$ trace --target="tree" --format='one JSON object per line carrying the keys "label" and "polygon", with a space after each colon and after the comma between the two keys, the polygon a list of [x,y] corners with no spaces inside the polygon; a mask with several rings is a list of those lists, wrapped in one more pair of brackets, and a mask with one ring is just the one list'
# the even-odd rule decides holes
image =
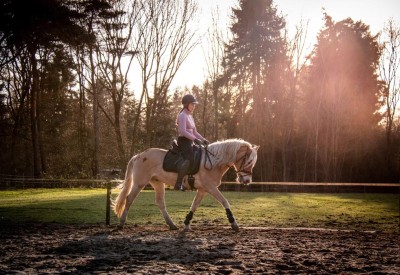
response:
{"label": "tree", "polygon": [[[286,50],[283,35],[285,24],[283,17],[278,15],[277,9],[273,4],[273,0],[240,0],[239,8],[233,9],[233,23],[231,27],[233,38],[226,46],[226,55],[224,60],[225,74],[224,72],[225,84],[230,79],[238,92],[233,100],[233,110],[231,126],[242,130],[242,134],[246,134],[250,140],[260,145],[264,150],[259,154],[260,180],[272,179],[274,172],[276,138],[275,127],[276,115],[275,110],[279,109],[280,99],[284,90],[284,65],[286,61]],[[249,131],[249,129],[257,129],[257,131]]]}
{"label": "tree", "polygon": [[306,82],[302,88],[305,103],[303,112],[307,115],[302,119],[309,122],[308,133],[312,135],[313,143],[313,181],[331,181],[335,182],[339,180],[350,181],[363,180],[355,177],[368,170],[368,155],[376,145],[377,126],[380,118],[376,114],[379,94],[383,90],[376,73],[379,60],[379,49],[376,36],[371,35],[368,26],[359,21],[355,23],[351,18],[335,23],[329,15],[325,14],[325,28],[319,33],[318,42],[312,54],[310,67]]}
{"label": "tree", "polygon": [[305,55],[305,44],[307,39],[308,23],[301,20],[296,26],[295,32],[292,38],[288,38],[288,30],[286,30],[286,39],[288,60],[286,67],[287,67],[286,82],[287,82],[285,103],[279,111],[284,112],[279,116],[283,119],[278,124],[282,125],[281,136],[281,150],[280,148],[282,159],[282,178],[283,182],[292,181],[295,179],[297,159],[295,155],[295,139],[297,134],[296,131],[296,124],[295,115],[299,109],[299,80],[306,67],[306,63],[308,59]]}
{"label": "tree", "polygon": [[385,90],[383,94],[384,108],[384,121],[386,133],[386,143],[387,147],[386,151],[387,157],[387,165],[393,176],[395,178],[395,169],[393,169],[394,160],[394,156],[400,153],[399,149],[400,145],[399,140],[400,140],[400,136],[397,136],[397,143],[396,140],[396,131],[399,132],[400,124],[400,117],[398,114],[398,108],[400,100],[400,58],[399,54],[400,48],[400,28],[395,23],[393,19],[390,19],[387,23],[381,36],[381,51],[382,51],[379,68],[380,76],[385,83]]}
{"label": "tree", "polygon": [[[137,1],[132,2],[123,0],[125,1],[115,1],[113,4],[114,15],[102,18],[99,23],[101,27],[99,34],[98,45],[96,49],[96,53],[98,61],[98,66],[100,70],[100,76],[113,103],[113,111],[110,115],[105,108],[101,108],[114,130],[119,156],[119,167],[125,167],[127,160],[127,156],[124,144],[123,135],[121,127],[121,117],[125,98],[127,94],[128,84],[128,74],[130,70],[132,62],[137,52],[137,44],[132,44],[132,39],[134,27],[139,19],[141,6]],[[141,39],[140,35],[137,39]]]}
{"label": "tree", "polygon": [[144,38],[140,40],[138,48],[138,59],[141,70],[142,89],[139,104],[138,117],[143,109],[141,105],[144,100],[146,106],[145,119],[145,125],[147,133],[147,146],[160,145],[164,144],[154,144],[156,137],[156,128],[163,126],[157,123],[160,120],[158,115],[165,113],[168,100],[168,93],[170,85],[180,67],[196,44],[194,30],[188,26],[193,19],[196,11],[196,6],[193,0],[175,1],[169,0],[151,1],[142,1],[144,8],[141,12],[144,15],[140,16],[141,20],[137,25],[136,34]]}
{"label": "tree", "polygon": [[18,56],[6,63],[1,68],[0,79],[1,87],[0,91],[4,93],[1,102],[4,109],[2,113],[2,125],[1,125],[3,140],[1,149],[3,158],[1,172],[12,175],[21,172],[25,172],[23,167],[30,167],[30,163],[24,156],[22,148],[29,148],[28,143],[29,137],[29,117],[28,102],[29,88],[31,76],[30,71],[29,61],[25,52],[21,51]]}
{"label": "tree", "polygon": [[45,152],[46,158],[46,162],[42,162],[42,169],[48,174],[55,175],[55,174],[66,177],[71,170],[69,165],[64,165],[63,161],[59,161],[61,156],[67,161],[69,160],[68,155],[74,150],[71,138],[68,134],[70,132],[71,124],[75,123],[73,115],[75,105],[73,100],[70,100],[74,93],[70,88],[74,80],[73,70],[74,64],[72,58],[64,47],[60,47],[50,51],[44,51],[40,53],[40,59],[42,64],[40,72],[40,87],[39,91],[40,95],[40,118],[39,129],[40,127],[41,152]]}
{"label": "tree", "polygon": [[76,23],[76,19],[83,16],[58,0],[48,0],[26,1],[23,6],[17,0],[10,0],[2,3],[1,16],[2,20],[5,24],[1,25],[0,34],[2,45],[5,45],[8,56],[16,56],[23,51],[27,53],[30,64],[31,82],[29,88],[30,116],[31,124],[31,134],[33,153],[33,165],[35,177],[40,177],[46,168],[43,165],[44,154],[41,150],[40,131],[39,125],[40,121],[40,111],[38,106],[40,105],[40,95],[39,91],[40,83],[39,66],[40,60],[37,55],[41,49],[50,49],[61,43],[79,44],[83,41],[89,41],[90,37],[86,35],[88,33]]}
{"label": "tree", "polygon": [[[207,42],[208,48],[204,49],[205,53],[205,58],[207,65],[208,81],[204,84],[206,92],[211,85],[212,99],[209,101],[206,94],[207,101],[203,101],[204,113],[209,110],[213,110],[212,127],[212,132],[211,134],[212,140],[218,140],[220,135],[219,129],[220,119],[220,114],[222,111],[229,112],[229,110],[220,108],[220,103],[222,100],[222,88],[219,84],[221,76],[223,72],[222,62],[224,54],[224,47],[227,35],[221,31],[220,21],[218,16],[219,12],[218,9],[212,13],[212,25],[207,32],[206,40]],[[210,106],[206,106],[207,103]]]}
{"label": "tree", "polygon": [[116,15],[111,8],[112,8],[108,1],[102,0],[89,0],[81,3],[77,2],[77,9],[78,9],[87,16],[81,18],[80,23],[88,34],[92,36],[94,39],[93,43],[90,43],[86,46],[77,47],[76,51],[79,53],[77,57],[82,62],[77,62],[78,66],[77,71],[84,75],[85,68],[87,76],[80,76],[79,75],[80,83],[83,84],[83,77],[84,77],[89,86],[84,88],[93,96],[92,112],[93,114],[93,131],[94,135],[93,162],[93,175],[98,178],[99,172],[99,118],[99,96],[97,88],[98,86],[97,80],[99,73],[99,69],[95,59],[96,49],[98,45],[94,43],[99,37],[99,33],[98,32],[101,28],[99,20],[102,19],[115,17]]}

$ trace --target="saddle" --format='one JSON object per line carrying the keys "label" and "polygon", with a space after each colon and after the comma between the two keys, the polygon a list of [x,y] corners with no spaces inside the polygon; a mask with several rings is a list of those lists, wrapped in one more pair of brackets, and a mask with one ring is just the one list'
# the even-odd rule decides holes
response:
{"label": "saddle", "polygon": [[[185,159],[183,157],[180,149],[175,139],[172,144],[172,148],[169,149],[163,161],[163,169],[168,172],[178,172],[178,167],[183,163]],[[201,146],[193,145],[194,160],[193,163],[190,163],[189,171],[188,173],[189,177],[195,174],[199,171],[202,154],[202,151],[200,147]]]}

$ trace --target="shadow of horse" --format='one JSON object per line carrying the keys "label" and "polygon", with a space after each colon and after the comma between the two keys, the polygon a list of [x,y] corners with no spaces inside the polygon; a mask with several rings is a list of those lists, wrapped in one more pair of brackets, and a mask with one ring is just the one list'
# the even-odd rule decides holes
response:
{"label": "shadow of horse", "polygon": [[112,232],[99,232],[94,235],[88,235],[78,240],[65,241],[61,246],[48,250],[47,253],[52,254],[58,258],[63,258],[64,264],[74,267],[77,272],[108,271],[133,273],[150,267],[156,273],[185,271],[189,266],[191,271],[206,271],[210,265],[223,265],[226,260],[232,260],[235,242],[222,242],[216,241],[220,232],[211,232],[205,237],[196,237],[195,232],[188,233],[180,231],[170,232],[172,231],[142,232],[135,232],[128,234],[124,234]]}

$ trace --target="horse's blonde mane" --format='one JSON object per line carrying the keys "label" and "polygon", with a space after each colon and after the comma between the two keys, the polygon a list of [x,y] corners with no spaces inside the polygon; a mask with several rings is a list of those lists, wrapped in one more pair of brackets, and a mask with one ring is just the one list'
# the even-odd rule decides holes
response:
{"label": "horse's blonde mane", "polygon": [[237,159],[236,158],[237,153],[241,146],[248,146],[250,149],[252,146],[249,142],[239,139],[226,139],[228,140],[214,142],[208,146],[208,150],[214,155],[212,158],[212,162],[213,166],[218,166],[224,164],[228,164],[233,162]]}

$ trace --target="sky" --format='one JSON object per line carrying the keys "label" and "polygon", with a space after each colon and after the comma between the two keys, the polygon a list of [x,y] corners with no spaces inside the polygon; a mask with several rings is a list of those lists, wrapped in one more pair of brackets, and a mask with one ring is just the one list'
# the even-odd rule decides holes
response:
{"label": "sky", "polygon": [[[307,48],[308,53],[311,52],[312,48],[316,41],[317,34],[324,25],[323,14],[323,7],[336,23],[337,22],[350,17],[355,21],[361,21],[370,26],[370,30],[373,35],[381,31],[389,18],[393,18],[397,25],[400,26],[400,0],[274,0],[274,3],[278,10],[278,12],[284,16],[289,30],[289,35],[294,33],[294,28],[300,20],[309,20]],[[188,87],[190,88],[194,85],[202,85],[206,78],[207,74],[207,67],[204,52],[207,47],[205,39],[202,39],[197,47],[190,54],[178,72],[171,86],[171,89]],[[229,26],[232,7],[238,7],[238,0],[197,0],[200,15],[194,26],[201,37],[205,37],[208,29],[212,23],[211,16],[212,12],[218,9],[218,14],[220,21],[220,25],[223,31],[229,31]]]}

